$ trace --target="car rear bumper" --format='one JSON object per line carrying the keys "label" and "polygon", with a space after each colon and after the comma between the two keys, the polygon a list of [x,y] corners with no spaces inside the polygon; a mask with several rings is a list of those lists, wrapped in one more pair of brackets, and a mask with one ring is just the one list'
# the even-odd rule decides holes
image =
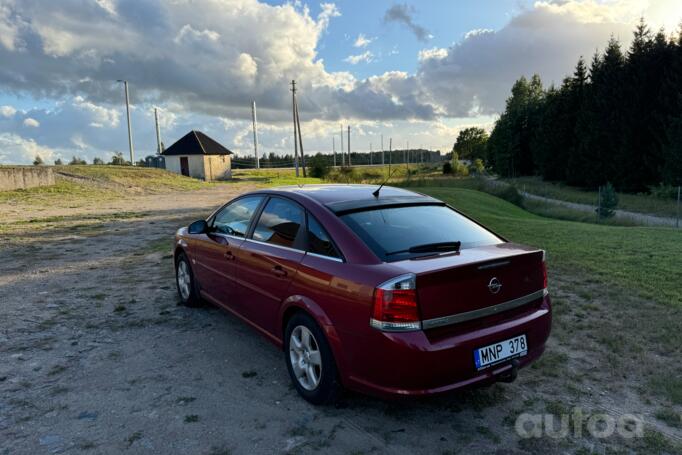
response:
{"label": "car rear bumper", "polygon": [[[417,396],[437,394],[463,387],[495,382],[509,376],[513,367],[521,368],[536,360],[543,352],[551,327],[551,303],[548,295],[511,315],[500,315],[492,322],[480,321],[476,324],[462,327],[452,327],[444,331],[420,331],[401,333],[381,332],[375,329],[367,336],[343,336],[343,346],[351,345],[352,349],[347,352],[347,364],[352,366],[347,375],[342,375],[342,380],[347,387],[365,393],[382,397]],[[509,360],[480,371],[476,371],[473,355],[474,349],[517,336],[522,334],[526,335],[529,347],[526,355],[516,359],[515,365]]]}

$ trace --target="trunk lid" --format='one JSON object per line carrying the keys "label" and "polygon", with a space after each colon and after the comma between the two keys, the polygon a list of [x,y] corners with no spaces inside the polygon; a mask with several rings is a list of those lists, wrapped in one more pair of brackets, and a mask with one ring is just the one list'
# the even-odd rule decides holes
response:
{"label": "trunk lid", "polygon": [[[544,287],[543,264],[544,251],[511,243],[501,243],[495,245],[464,249],[457,254],[453,254],[401,261],[394,263],[416,274],[417,295],[422,320],[450,317],[463,313],[479,310],[519,299],[516,303],[523,304],[524,298],[535,294],[540,296]],[[451,322],[457,322],[456,316]],[[447,320],[437,322],[445,324]]]}

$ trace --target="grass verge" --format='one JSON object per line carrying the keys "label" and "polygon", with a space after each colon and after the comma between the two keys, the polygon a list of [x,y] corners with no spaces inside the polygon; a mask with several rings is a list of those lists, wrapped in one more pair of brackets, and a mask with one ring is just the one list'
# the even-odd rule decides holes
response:
{"label": "grass verge", "polygon": [[[595,205],[598,198],[598,191],[588,191],[563,184],[543,181],[540,177],[521,177],[513,179],[504,179],[508,182],[529,193],[554,199],[584,204]],[[636,194],[618,193],[619,209],[646,214],[669,217],[675,217],[677,208],[676,201],[672,199],[664,199],[646,194]]]}

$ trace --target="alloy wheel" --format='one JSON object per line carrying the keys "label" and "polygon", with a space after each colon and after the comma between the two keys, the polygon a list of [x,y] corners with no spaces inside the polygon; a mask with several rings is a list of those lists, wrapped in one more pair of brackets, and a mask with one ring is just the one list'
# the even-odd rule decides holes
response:
{"label": "alloy wheel", "polygon": [[178,285],[182,299],[187,300],[190,295],[190,291],[191,279],[188,264],[182,259],[178,264],[177,277]]}
{"label": "alloy wheel", "polygon": [[295,376],[298,382],[305,390],[312,391],[319,385],[322,375],[322,362],[321,355],[318,343],[311,331],[303,325],[300,325],[295,327],[291,333],[289,343],[289,358]]}

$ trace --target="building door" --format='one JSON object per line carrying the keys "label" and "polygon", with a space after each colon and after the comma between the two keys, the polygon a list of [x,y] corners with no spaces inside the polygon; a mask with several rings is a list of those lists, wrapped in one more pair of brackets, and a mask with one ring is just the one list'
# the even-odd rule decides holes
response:
{"label": "building door", "polygon": [[190,176],[189,169],[188,157],[180,157],[180,162],[181,174],[185,176]]}

